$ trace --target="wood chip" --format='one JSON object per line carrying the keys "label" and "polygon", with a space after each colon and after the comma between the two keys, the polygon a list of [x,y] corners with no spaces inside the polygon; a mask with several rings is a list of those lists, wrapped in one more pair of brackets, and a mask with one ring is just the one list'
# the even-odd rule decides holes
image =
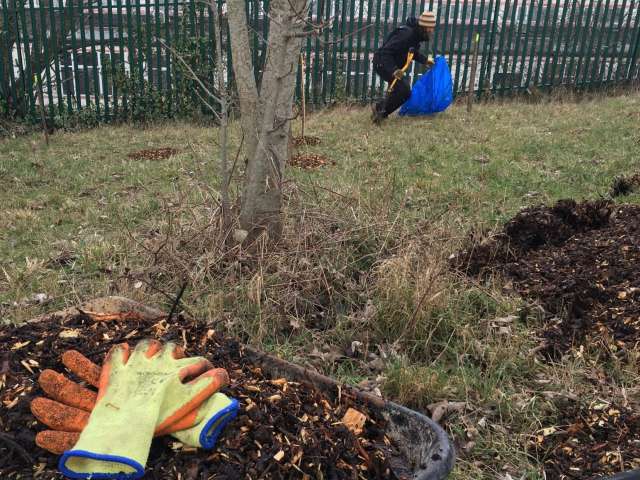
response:
{"label": "wood chip", "polygon": [[356,435],[360,435],[362,432],[367,419],[366,415],[355,409],[350,407],[345,414],[342,420],[343,424],[353,433]]}
{"label": "wood chip", "polygon": [[24,360],[23,360],[20,362],[22,366],[26,369],[27,369],[33,376],[34,372],[29,364]]}
{"label": "wood chip", "polygon": [[129,339],[136,335],[139,332],[136,330],[134,330],[130,332],[123,338],[128,339]]}
{"label": "wood chip", "polygon": [[77,329],[70,329],[68,330],[64,330],[62,331],[58,334],[59,338],[78,338],[81,332]]}
{"label": "wood chip", "polygon": [[273,458],[277,461],[280,462],[284,458],[285,454],[286,453],[282,450],[279,451],[279,452],[275,454]]}

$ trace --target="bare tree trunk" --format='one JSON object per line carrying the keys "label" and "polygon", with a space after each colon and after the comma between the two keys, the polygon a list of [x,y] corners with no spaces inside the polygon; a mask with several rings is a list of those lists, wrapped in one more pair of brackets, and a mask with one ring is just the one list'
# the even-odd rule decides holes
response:
{"label": "bare tree trunk", "polygon": [[241,122],[244,138],[246,157],[251,159],[255,154],[258,135],[256,122],[259,117],[258,110],[258,92],[253,71],[252,58],[249,39],[249,34],[246,19],[246,2],[242,0],[229,0],[227,4],[229,26],[231,33],[230,37],[234,74],[238,92],[241,117]]}
{"label": "bare tree trunk", "polygon": [[223,227],[226,231],[230,224],[229,214],[230,212],[229,187],[230,182],[227,151],[228,143],[228,114],[227,89],[225,83],[224,67],[225,63],[223,58],[222,47],[223,36],[222,33],[222,25],[216,2],[212,1],[209,5],[213,20],[216,36],[215,40],[217,77],[220,109],[220,158],[221,180],[221,202],[223,223]]}
{"label": "bare tree trunk", "polygon": [[289,148],[288,136],[293,104],[298,57],[302,45],[304,22],[307,12],[307,0],[273,0],[269,14],[271,21],[268,49],[259,98],[259,110],[261,117],[258,124],[259,134],[255,155],[249,158],[245,175],[240,221],[242,228],[248,231],[252,239],[262,231],[266,231],[271,239],[277,238],[281,232],[282,181]]}

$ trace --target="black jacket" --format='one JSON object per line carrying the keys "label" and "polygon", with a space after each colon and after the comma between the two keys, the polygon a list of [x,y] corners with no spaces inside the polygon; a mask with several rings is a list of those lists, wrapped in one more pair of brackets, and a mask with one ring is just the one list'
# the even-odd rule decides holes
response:
{"label": "black jacket", "polygon": [[381,47],[375,52],[374,59],[374,63],[381,64],[386,72],[392,72],[403,67],[406,62],[408,53],[412,47],[415,51],[414,60],[422,64],[426,64],[427,58],[419,52],[421,42],[429,42],[428,36],[419,28],[417,19],[414,17],[409,17],[405,24],[395,29],[389,33]]}

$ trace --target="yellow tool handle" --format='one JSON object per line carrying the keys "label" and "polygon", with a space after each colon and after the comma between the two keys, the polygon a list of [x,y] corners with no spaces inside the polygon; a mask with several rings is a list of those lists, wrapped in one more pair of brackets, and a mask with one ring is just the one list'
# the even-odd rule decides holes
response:
{"label": "yellow tool handle", "polygon": [[[409,51],[408,55],[407,56],[407,60],[405,64],[402,68],[403,74],[408,69],[412,61],[413,61],[414,53],[413,51]],[[395,78],[394,79],[389,88],[389,92],[390,92],[394,89],[393,88],[398,80],[399,79]]]}

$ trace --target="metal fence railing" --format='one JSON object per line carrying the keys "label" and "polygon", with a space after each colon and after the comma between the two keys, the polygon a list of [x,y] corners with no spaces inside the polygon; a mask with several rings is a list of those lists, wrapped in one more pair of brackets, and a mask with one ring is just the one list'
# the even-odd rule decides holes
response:
{"label": "metal fence railing", "polygon": [[[312,22],[323,27],[318,35],[307,37],[303,50],[306,59],[305,82],[298,76],[297,96],[304,84],[308,101],[319,106],[346,98],[366,101],[382,95],[384,86],[372,71],[372,55],[388,33],[405,19],[429,8],[437,13],[437,28],[430,45],[433,52],[446,57],[452,72],[455,93],[501,94],[531,88],[560,86],[597,88],[607,85],[638,81],[640,48],[640,0],[313,0],[309,15]],[[201,93],[174,54],[178,53],[205,84],[212,85],[215,72],[214,27],[207,2],[203,0],[0,0],[0,112],[11,110],[35,115],[40,93],[48,115],[78,112],[89,107],[100,117],[106,119],[139,108],[147,108],[153,100],[166,114],[179,113],[188,102],[198,103]],[[257,76],[264,61],[268,39],[268,0],[246,0],[252,50]],[[471,75],[473,38],[479,34],[478,60],[475,75]],[[227,6],[218,3],[224,26]],[[221,65],[232,82],[230,62]],[[414,79],[423,70],[416,65],[411,72]],[[226,25],[224,37],[226,52],[230,51]],[[173,53],[162,45],[170,45]]]}

